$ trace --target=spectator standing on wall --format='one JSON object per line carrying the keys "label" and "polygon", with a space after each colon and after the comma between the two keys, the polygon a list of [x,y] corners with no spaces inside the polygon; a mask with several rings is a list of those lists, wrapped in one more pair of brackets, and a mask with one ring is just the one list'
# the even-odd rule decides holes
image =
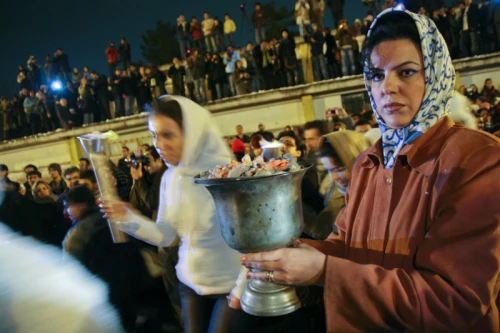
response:
{"label": "spectator standing on wall", "polygon": [[248,71],[243,65],[243,61],[239,60],[236,63],[236,82],[239,96],[247,94],[254,92],[253,91],[251,84],[252,79],[251,75]]}
{"label": "spectator standing on wall", "polygon": [[116,66],[115,70],[114,75],[112,75],[110,79],[111,91],[115,105],[115,113],[114,118],[122,117],[124,114],[124,108],[121,87],[120,83],[122,76],[122,72],[120,68]]}
{"label": "spectator standing on wall", "polygon": [[221,60],[219,54],[214,54],[212,58],[214,78],[214,82],[216,90],[216,99],[221,99],[225,97],[225,93],[227,86],[228,78],[224,68],[226,67]]}
{"label": "spectator standing on wall", "polygon": [[79,70],[77,67],[74,67],[71,80],[72,84],[76,87],[78,87],[79,86],[81,81],[83,77],[83,75]]}
{"label": "spectator standing on wall", "polygon": [[222,52],[224,48],[224,23],[220,22],[220,21],[216,16],[214,19],[213,33],[216,43],[216,51],[213,52]]}
{"label": "spectator standing on wall", "polygon": [[120,80],[120,90],[122,99],[124,102],[124,106],[125,116],[130,116],[134,115],[134,111],[135,91],[134,83],[127,70],[122,70],[122,76]]}
{"label": "spectator standing on wall", "polygon": [[341,23],[338,28],[336,38],[338,41],[339,46],[341,50],[341,54],[342,72],[343,76],[354,75],[355,73],[355,67],[353,45],[353,35],[352,31],[348,25],[347,19],[343,18],[340,23]]}
{"label": "spectator standing on wall", "polygon": [[68,55],[62,51],[63,50],[59,48],[54,55],[53,63],[57,71],[58,76],[65,81],[68,81],[68,74],[71,70],[70,71],[69,60]]}
{"label": "spectator standing on wall", "polygon": [[261,72],[259,68],[256,60],[257,56],[255,50],[260,48],[260,46],[254,47],[252,43],[248,42],[243,56],[246,60],[247,64],[247,69],[252,76],[252,89],[256,92],[260,91],[260,86]]}
{"label": "spectator standing on wall", "polygon": [[239,59],[240,61],[240,56],[238,52],[234,50],[232,46],[228,46],[227,51],[223,60],[223,61],[226,66],[225,70],[228,78],[229,86],[231,92],[233,96],[238,96],[238,92],[237,87],[235,80],[236,63]]}
{"label": "spectator standing on wall", "polygon": [[306,27],[310,25],[311,21],[310,20],[310,6],[307,0],[297,0],[296,4],[295,5],[295,10],[294,14],[297,26],[299,27],[299,32],[302,37],[304,36],[304,32]]}
{"label": "spectator standing on wall", "polygon": [[492,22],[492,18],[493,8],[490,0],[482,0],[482,5],[479,11],[479,32],[481,37],[482,45],[481,53],[486,54],[494,52],[496,50],[495,43],[495,33],[494,28]]}
{"label": "spectator standing on wall", "polygon": [[265,41],[265,34],[264,19],[265,17],[261,7],[261,3],[257,2],[254,7],[254,12],[252,13],[251,20],[254,26],[255,34],[255,38],[256,44],[260,44],[264,39]]}
{"label": "spectator standing on wall", "polygon": [[337,44],[334,36],[333,36],[330,28],[325,28],[324,32],[326,48],[326,53],[325,55],[329,72],[329,78],[336,78],[341,76],[341,71],[339,67],[340,51]]}
{"label": "spectator standing on wall", "polygon": [[126,69],[127,71],[130,66],[131,62],[131,49],[130,45],[126,39],[122,37],[120,40],[119,53],[119,59],[122,65],[122,69],[125,71]]}
{"label": "spectator standing on wall", "polygon": [[37,58],[34,56],[30,56],[30,57],[27,63],[27,67],[29,71],[29,76],[31,80],[32,86],[35,91],[38,91],[41,85],[41,74],[40,67],[38,63]]}
{"label": "spectator standing on wall", "polygon": [[343,9],[345,2],[345,0],[327,0],[327,4],[330,9],[331,9],[332,17],[334,22],[334,26],[338,26],[340,21],[344,16],[343,13]]}
{"label": "spectator standing on wall", "polygon": [[378,15],[380,13],[380,9],[379,0],[362,0],[362,1],[366,7],[367,11],[374,15]]}
{"label": "spectator standing on wall", "polygon": [[461,57],[463,58],[478,55],[478,42],[479,34],[478,36],[479,20],[479,9],[478,5],[472,2],[472,0],[464,0],[465,7],[462,11],[462,14],[459,21],[460,33],[460,43]]}
{"label": "spectator standing on wall", "polygon": [[111,118],[110,112],[109,97],[107,77],[92,70],[91,75],[93,81],[93,85],[100,111],[100,113],[96,114],[95,121],[104,121]]}
{"label": "spectator standing on wall", "polygon": [[193,54],[189,57],[187,61],[193,77],[194,89],[195,96],[196,100],[200,105],[206,102],[206,96],[205,73],[205,61],[204,57],[200,54],[198,49],[193,49]]}
{"label": "spectator standing on wall", "polygon": [[312,23],[316,23],[321,31],[323,31],[323,18],[324,4],[323,0],[310,0],[310,4],[311,10],[310,14]]}
{"label": "spectator standing on wall", "polygon": [[174,59],[173,57],[173,64],[169,69],[168,73],[168,77],[172,80],[173,88],[173,94],[176,95],[186,96],[184,82],[184,77],[186,74],[185,69],[182,65],[180,61],[176,56]]}
{"label": "spectator standing on wall", "polygon": [[191,48],[190,47],[190,27],[188,23],[186,22],[185,17],[184,15],[180,15],[177,19],[177,24],[178,38],[180,46],[181,59],[185,60],[186,58],[186,51]]}
{"label": "spectator standing on wall", "polygon": [[294,37],[290,35],[287,29],[282,29],[282,38],[279,42],[279,57],[284,69],[288,86],[293,86],[298,84],[298,61],[296,56],[295,43]]}
{"label": "spectator standing on wall", "polygon": [[234,21],[231,19],[230,15],[226,13],[224,16],[225,19],[224,24],[224,33],[227,39],[227,45],[229,46],[233,46],[234,48],[234,34],[236,30],[236,26]]}
{"label": "spectator standing on wall", "polygon": [[213,31],[214,25],[214,21],[210,16],[208,12],[204,12],[204,19],[202,22],[202,28],[206,46],[206,51],[209,52],[217,52],[217,48],[215,38]]}
{"label": "spectator standing on wall", "polygon": [[139,69],[138,85],[137,94],[137,101],[139,112],[143,112],[146,111],[146,105],[151,103],[152,99],[148,76],[146,75],[145,66],[140,66]]}
{"label": "spectator standing on wall", "polygon": [[203,37],[202,28],[201,24],[198,21],[196,17],[192,17],[190,28],[193,44],[190,46],[195,47],[196,47],[201,50],[205,49],[204,48],[204,45],[202,37]]}
{"label": "spectator standing on wall", "polygon": [[79,95],[79,104],[83,112],[83,124],[87,124],[86,125],[94,123],[94,115],[98,112],[98,108],[97,103],[95,98],[95,94],[94,90],[90,84],[87,79],[83,78],[78,89]]}
{"label": "spectator standing on wall", "polygon": [[308,42],[311,44],[311,49],[313,65],[313,69],[315,76],[315,80],[318,81],[325,80],[329,79],[325,56],[324,57],[323,49],[325,41],[322,31],[317,28],[319,27],[315,24],[312,24],[312,34]]}
{"label": "spectator standing on wall", "polygon": [[115,73],[115,69],[117,68],[119,51],[115,48],[115,46],[114,42],[110,41],[107,48],[106,47],[105,53],[107,56],[107,61],[109,70],[109,74],[111,78]]}
{"label": "spectator standing on wall", "polygon": [[51,79],[53,78],[53,63],[52,58],[50,55],[46,55],[45,59],[44,70],[45,75],[46,79],[46,84],[50,84]]}

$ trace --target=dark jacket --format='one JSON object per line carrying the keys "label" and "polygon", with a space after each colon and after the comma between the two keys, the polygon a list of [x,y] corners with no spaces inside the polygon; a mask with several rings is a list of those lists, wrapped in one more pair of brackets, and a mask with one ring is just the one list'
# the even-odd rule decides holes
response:
{"label": "dark jacket", "polygon": [[[310,40],[311,46],[311,50],[312,56],[316,56],[323,55],[323,47],[325,40],[323,33],[319,30],[316,31],[316,32],[311,35],[312,39]],[[314,41],[311,40],[314,39]]]}
{"label": "dark jacket", "polygon": [[60,182],[58,186],[55,186],[55,182],[53,179],[49,184],[51,187],[53,193],[58,196],[65,192],[67,189],[67,185],[64,179],[61,178]]}
{"label": "dark jacket", "polygon": [[195,58],[193,57],[189,59],[188,60],[189,68],[190,68],[194,79],[196,80],[201,78],[205,78],[205,61],[204,57],[200,54]]}
{"label": "dark jacket", "polygon": [[225,65],[220,61],[216,63],[214,61],[213,65],[214,77],[214,82],[217,84],[223,84],[227,83],[227,75],[225,71]]}
{"label": "dark jacket", "polygon": [[130,199],[131,204],[142,212],[145,211],[146,215],[156,222],[159,203],[159,197],[161,180],[164,173],[168,168],[165,164],[161,169],[149,177],[145,176],[134,182],[131,192]]}
{"label": "dark jacket", "polygon": [[56,55],[53,60],[53,63],[59,72],[63,72],[67,73],[71,71],[70,68],[69,64],[68,55],[64,53],[60,54],[62,55]]}
{"label": "dark jacket", "polygon": [[[262,9],[261,10],[255,11],[252,13],[251,20],[254,26],[254,28],[261,28],[264,24],[264,17]],[[259,14],[261,14],[263,15],[259,17]]]}
{"label": "dark jacket", "polygon": [[189,23],[185,21],[183,24],[179,23],[177,25],[177,29],[179,36],[178,34],[179,39],[186,40],[184,39],[189,39],[190,35],[190,23]]}
{"label": "dark jacket", "polygon": [[116,244],[113,243],[107,222],[97,208],[88,212],[81,221],[77,221],[68,232],[64,240],[63,245],[65,252],[78,260],[92,273],[98,276],[108,284],[111,303],[120,308],[132,299],[140,295],[152,282],[142,256],[136,244],[132,242]]}
{"label": "dark jacket", "polygon": [[330,7],[332,11],[337,12],[342,11],[345,3],[345,0],[327,0],[327,4],[329,8]]}
{"label": "dark jacket", "polygon": [[131,51],[130,44],[126,43],[125,45],[121,44],[120,43],[119,50],[119,57],[121,62],[125,62],[126,61],[130,62],[131,60]]}
{"label": "dark jacket", "polygon": [[353,33],[351,29],[352,28],[347,27],[347,29],[337,29],[337,33],[335,37],[339,42],[339,47],[341,48],[344,46],[352,46],[353,42]]}
{"label": "dark jacket", "polygon": [[337,61],[336,58],[336,52],[338,51],[338,47],[336,42],[334,36],[330,34],[329,34],[325,36],[326,49],[326,53],[325,55],[329,64],[333,64]]}
{"label": "dark jacket", "polygon": [[184,77],[186,74],[185,70],[183,66],[178,67],[177,69],[173,64],[169,69],[168,73],[168,77],[172,79],[173,83],[174,86],[178,87],[182,87],[184,84]]}
{"label": "dark jacket", "polygon": [[122,79],[122,76],[112,75],[110,79],[111,91],[114,96],[117,95],[121,95],[121,88],[120,83]]}
{"label": "dark jacket", "polygon": [[[468,14],[467,14],[469,30],[474,31],[478,29],[479,27],[479,8],[477,4],[473,3],[469,6]],[[462,14],[459,20],[459,29],[463,31],[463,23],[465,11],[463,8],[462,13]]]}
{"label": "dark jacket", "polygon": [[122,95],[131,96],[135,96],[135,89],[133,83],[133,81],[131,77],[121,77],[119,85],[120,91]]}
{"label": "dark jacket", "polygon": [[67,129],[71,129],[73,126],[73,116],[70,112],[68,106],[64,107],[60,105],[56,105],[56,111],[62,128]]}
{"label": "dark jacket", "polygon": [[101,100],[105,98],[108,99],[108,86],[107,77],[104,75],[100,74],[97,78],[93,83],[94,88],[96,96],[99,100]]}
{"label": "dark jacket", "polygon": [[294,38],[290,36],[290,37],[285,39],[281,39],[279,43],[279,57],[281,62],[286,69],[295,69],[297,65],[297,59],[295,49],[295,42]]}

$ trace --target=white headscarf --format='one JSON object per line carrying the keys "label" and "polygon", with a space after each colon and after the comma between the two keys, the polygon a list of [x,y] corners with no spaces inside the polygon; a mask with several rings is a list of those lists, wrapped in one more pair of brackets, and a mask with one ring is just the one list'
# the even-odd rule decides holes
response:
{"label": "white headscarf", "polygon": [[166,207],[160,207],[159,212],[166,211],[165,221],[170,221],[177,231],[183,236],[182,231],[192,229],[186,224],[197,220],[201,208],[207,205],[207,199],[213,201],[208,191],[203,185],[199,185],[194,182],[195,176],[216,166],[230,163],[233,155],[222,139],[222,135],[217,128],[208,111],[192,101],[186,98],[178,96],[162,96],[161,100],[175,100],[180,104],[183,118],[183,125],[184,143],[181,161],[178,166],[168,165],[169,168],[165,174],[170,180],[162,190],[166,191],[164,196],[165,200],[160,200],[160,205],[166,205]]}
{"label": "white headscarf", "polygon": [[[411,124],[401,129],[390,128],[379,115],[371,91],[368,66],[364,68],[365,83],[371,102],[371,104],[382,132],[382,142],[385,168],[389,169],[394,166],[396,159],[403,147],[417,139],[430,128],[440,119],[449,113],[449,102],[453,94],[455,79],[455,70],[445,41],[434,23],[430,18],[407,11],[403,11],[412,17],[417,27],[420,37],[424,63],[426,88],[424,98],[419,110]],[[367,37],[369,39],[373,29],[377,24],[379,18],[391,12],[400,10],[391,8],[384,11],[376,18],[371,27]]]}

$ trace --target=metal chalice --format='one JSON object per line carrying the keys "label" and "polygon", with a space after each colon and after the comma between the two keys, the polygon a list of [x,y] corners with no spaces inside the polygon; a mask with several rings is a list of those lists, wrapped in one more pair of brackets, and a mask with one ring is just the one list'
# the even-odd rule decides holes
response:
{"label": "metal chalice", "polygon": [[[301,234],[303,227],[303,219],[301,193],[301,185],[304,174],[310,166],[304,166],[301,170],[260,177],[252,177],[213,179],[195,178],[196,183],[204,185],[214,198],[223,237],[226,243],[232,248],[242,253],[252,253],[273,250],[290,246]],[[243,310],[250,314],[258,316],[278,316],[290,313],[301,307],[301,302],[298,297],[295,288],[265,281],[251,280],[246,286],[240,301]]]}

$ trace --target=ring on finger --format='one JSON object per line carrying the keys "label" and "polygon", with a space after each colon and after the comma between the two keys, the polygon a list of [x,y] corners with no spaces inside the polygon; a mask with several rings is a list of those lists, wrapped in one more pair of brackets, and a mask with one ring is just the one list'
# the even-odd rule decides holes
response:
{"label": "ring on finger", "polygon": [[275,279],[273,271],[270,271],[266,272],[266,277],[269,282],[274,283],[275,281]]}

